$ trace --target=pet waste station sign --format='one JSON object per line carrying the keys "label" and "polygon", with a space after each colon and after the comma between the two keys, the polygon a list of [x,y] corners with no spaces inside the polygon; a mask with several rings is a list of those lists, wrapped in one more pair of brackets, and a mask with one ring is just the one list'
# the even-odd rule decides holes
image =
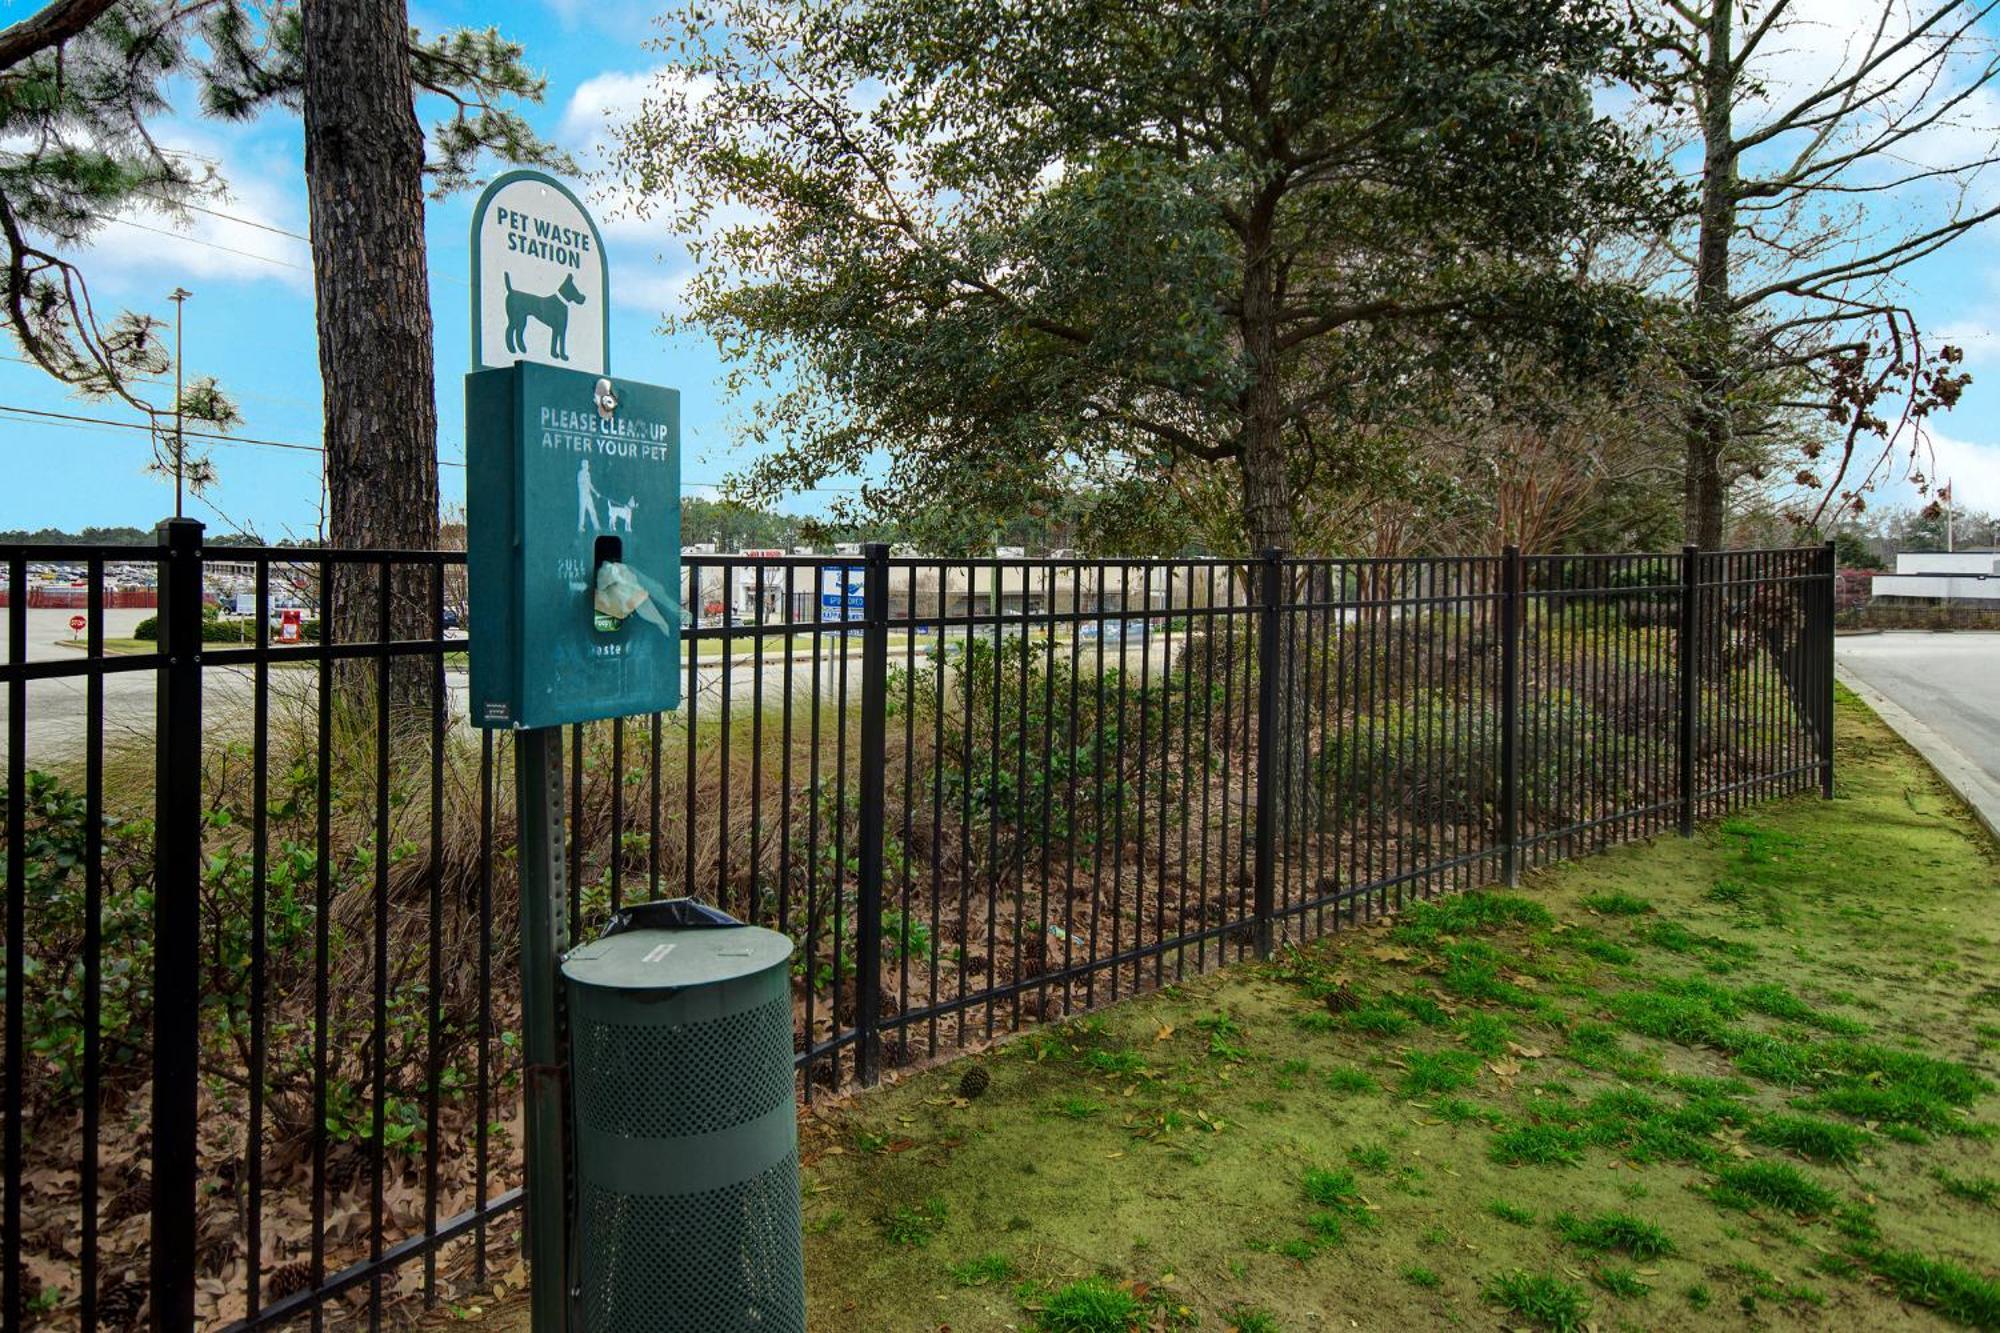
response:
{"label": "pet waste station sign", "polygon": [[678,391],[611,376],[605,322],[609,275],[597,228],[582,205],[563,185],[537,172],[519,171],[494,180],[478,200],[473,219],[473,369],[466,382],[472,717],[482,728],[533,729],[676,708],[680,691],[680,419]]}
{"label": "pet waste station sign", "polygon": [[475,369],[510,366],[522,360],[566,367],[596,375],[608,373],[609,328],[608,263],[596,224],[579,200],[561,182],[539,172],[522,170],[500,176],[483,192],[475,208],[472,229],[472,364]]}

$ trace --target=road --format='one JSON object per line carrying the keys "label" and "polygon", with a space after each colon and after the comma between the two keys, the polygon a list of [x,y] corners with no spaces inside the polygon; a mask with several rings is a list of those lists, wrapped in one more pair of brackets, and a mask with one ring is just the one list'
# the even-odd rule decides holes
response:
{"label": "road", "polygon": [[[86,679],[78,677],[29,681],[25,714],[28,761],[31,765],[80,759],[86,734]],[[103,680],[106,747],[114,750],[147,743],[153,732],[156,673],[143,670],[108,674]],[[250,668],[210,667],[204,675],[204,731],[211,741],[249,736],[255,686]],[[28,610],[27,660],[81,660],[81,650],[68,646],[70,610]],[[841,649],[847,650],[846,698],[858,704],[862,672],[858,644],[829,635],[822,641],[819,671],[821,697],[830,700],[841,697]],[[310,717],[316,696],[316,671],[301,667],[283,667],[271,671],[272,716]],[[720,658],[699,658],[697,713],[705,720],[715,719],[724,691],[724,664]],[[733,713],[758,696],[759,678],[750,652],[731,657],[727,672],[727,691]],[[1135,673],[1149,648],[1154,673],[1166,669],[1164,637],[1145,647],[1133,643],[1106,650],[1106,667],[1123,662]],[[760,677],[765,707],[781,706],[787,690],[784,660],[766,655]],[[462,668],[446,670],[453,726],[466,728],[468,679]],[[813,657],[810,651],[792,655],[790,689],[796,702],[812,698]],[[106,611],[106,637],[129,637],[134,626],[151,611]],[[8,698],[0,689],[0,763],[6,759]],[[4,654],[9,610],[0,607],[0,654]],[[1078,650],[1085,665],[1095,662],[1095,644],[1084,644]],[[900,645],[891,649],[891,666],[900,668],[907,659]],[[925,661],[926,646],[920,642],[916,660]]]}
{"label": "road", "polygon": [[1839,638],[1836,656],[1843,674],[1872,689],[1918,724],[1908,729],[1884,709],[1885,719],[1915,745],[1970,803],[1981,809],[1989,824],[2000,820],[2000,633],[1960,632],[1946,633],[1894,632]]}

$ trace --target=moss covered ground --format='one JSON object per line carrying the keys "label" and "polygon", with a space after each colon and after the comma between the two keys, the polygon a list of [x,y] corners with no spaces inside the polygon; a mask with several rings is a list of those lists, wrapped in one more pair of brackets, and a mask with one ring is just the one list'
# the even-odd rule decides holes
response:
{"label": "moss covered ground", "polygon": [[[810,1302],[814,1330],[1280,1330],[1437,1328],[2000,1327],[2000,856],[1924,766],[1853,699],[1840,701],[1836,799],[1801,798],[1754,808],[1682,839],[1627,847],[1532,876],[1517,890],[1447,898],[1254,965],[1239,965],[816,1110],[802,1129]],[[961,1077],[975,1060],[991,1073],[982,1096],[960,1096]]]}

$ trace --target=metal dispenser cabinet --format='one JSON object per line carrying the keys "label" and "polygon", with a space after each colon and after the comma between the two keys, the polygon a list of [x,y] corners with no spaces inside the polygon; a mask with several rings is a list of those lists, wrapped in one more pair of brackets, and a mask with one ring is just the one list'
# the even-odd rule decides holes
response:
{"label": "metal dispenser cabinet", "polygon": [[805,1319],[788,939],[687,899],[639,905],[618,914],[605,937],[572,950],[563,966],[569,1003],[577,1203],[578,1303],[586,1333],[805,1333]]}

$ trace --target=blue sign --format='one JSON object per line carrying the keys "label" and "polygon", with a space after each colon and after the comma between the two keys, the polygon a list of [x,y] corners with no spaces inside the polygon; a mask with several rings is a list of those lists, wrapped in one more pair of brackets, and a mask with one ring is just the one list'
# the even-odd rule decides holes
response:
{"label": "blue sign", "polygon": [[858,621],[865,619],[865,568],[857,566],[826,566],[821,570],[820,621],[825,622]]}

